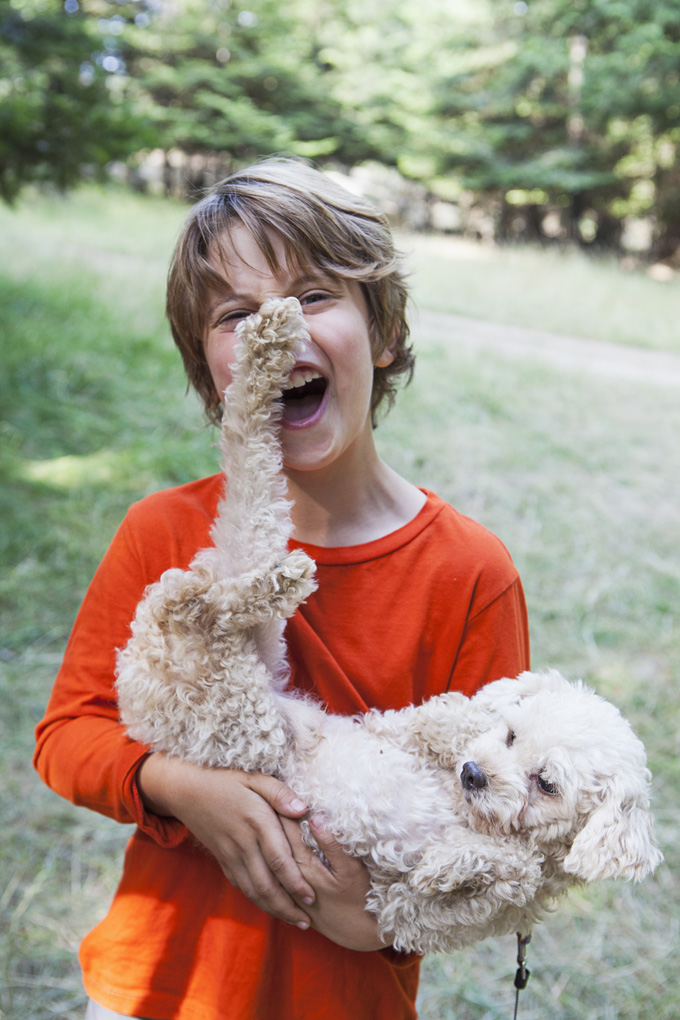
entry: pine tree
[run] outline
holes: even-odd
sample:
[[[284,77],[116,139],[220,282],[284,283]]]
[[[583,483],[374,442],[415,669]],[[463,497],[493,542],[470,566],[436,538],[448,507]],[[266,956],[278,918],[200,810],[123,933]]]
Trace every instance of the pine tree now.
[[[49,0],[3,0],[0,16],[0,197],[10,203],[27,183],[48,183],[62,189],[74,184],[84,173],[100,171],[110,160],[124,158],[146,143],[144,121],[134,114],[124,92],[123,67],[98,27],[101,20],[85,12],[78,0],[67,0],[64,4]],[[125,20],[125,5],[99,4],[100,11],[114,13],[120,20],[116,26]]]

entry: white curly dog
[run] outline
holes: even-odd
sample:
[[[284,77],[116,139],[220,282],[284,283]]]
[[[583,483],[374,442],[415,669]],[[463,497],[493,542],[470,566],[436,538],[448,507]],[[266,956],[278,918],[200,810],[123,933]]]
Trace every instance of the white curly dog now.
[[[297,383],[294,367],[307,336],[297,300],[270,299],[241,325],[233,381],[226,392],[221,447],[227,486],[212,532],[214,546],[199,552],[188,571],[170,569],[147,592],[137,610],[128,646],[119,653],[117,684],[122,722],[133,739],[201,765],[263,772],[277,776],[326,819],[337,840],[366,864],[372,881],[366,907],[376,915],[382,940],[406,952],[450,951],[488,936],[526,930],[574,883],[610,877],[643,878],[663,859],[654,840],[649,804],[649,776],[644,748],[618,710],[579,682],[572,684],[554,671],[499,680],[469,699],[458,693],[442,694],[417,707],[353,717],[328,714],[322,707],[285,689],[289,677],[283,635],[285,621],[314,589],[314,563],[302,550],[287,550],[292,528],[278,437],[282,400]]]

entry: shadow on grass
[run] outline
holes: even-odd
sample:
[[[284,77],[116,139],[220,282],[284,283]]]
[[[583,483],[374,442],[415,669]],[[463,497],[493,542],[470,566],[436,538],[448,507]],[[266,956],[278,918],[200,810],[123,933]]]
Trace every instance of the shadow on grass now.
[[[16,283],[0,279],[0,332],[3,337],[3,370],[0,387],[2,409],[0,467],[0,557],[4,565],[0,597],[5,624],[4,653],[15,654],[39,641],[42,646],[63,640],[84,588],[130,502],[156,489],[183,482],[217,469],[211,436],[200,424],[200,412],[183,397],[184,384],[177,353],[159,336],[137,336],[112,311],[75,286],[67,289],[41,281]]]

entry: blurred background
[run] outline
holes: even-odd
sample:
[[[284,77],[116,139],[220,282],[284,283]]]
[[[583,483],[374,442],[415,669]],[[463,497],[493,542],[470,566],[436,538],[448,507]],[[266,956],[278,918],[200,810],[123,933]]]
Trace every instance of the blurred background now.
[[[680,168],[676,157],[680,131],[680,11],[676,0],[346,0],[121,0],[3,0],[0,45],[3,66],[0,154],[0,191],[10,201],[27,182],[48,182],[62,188],[85,175],[112,174],[141,191],[185,197],[222,177],[231,165],[274,152],[295,153],[349,173],[409,226],[488,238],[572,241],[584,246],[640,253],[674,264],[680,243]]]
[[[680,785],[680,509],[680,6],[676,0],[330,0],[166,0],[0,0],[0,613],[0,1019],[80,1020],[84,1001],[76,957],[79,941],[107,909],[129,832],[109,820],[69,806],[40,785],[30,766],[34,725],[41,716],[82,594],[128,504],[149,492],[217,470],[216,438],[186,386],[163,316],[166,265],[189,203],[233,167],[272,153],[298,154],[380,205],[391,219],[411,274],[417,375],[376,433],[380,451],[395,468],[494,530],[509,548],[523,576],[530,613],[534,664],[581,676],[625,712],[646,744],[654,777],[654,811],[666,863],[640,887],[609,883],[575,892],[534,935],[519,1016],[525,1020],[678,1020]],[[516,943],[512,937],[425,961],[419,1009],[422,1020],[505,1020],[513,1014]]]

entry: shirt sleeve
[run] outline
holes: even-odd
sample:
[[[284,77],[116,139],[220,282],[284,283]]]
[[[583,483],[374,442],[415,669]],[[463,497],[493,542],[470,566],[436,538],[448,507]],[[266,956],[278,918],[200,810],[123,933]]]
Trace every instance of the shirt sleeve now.
[[[150,575],[149,566],[142,555],[128,515],[116,534],[90,585],[76,619],[44,717],[37,727],[34,764],[43,781],[57,793],[75,804],[95,810],[122,823],[134,823],[163,847],[176,846],[189,836],[186,828],[175,819],[156,816],[145,810],[136,784],[136,772],[150,749],[129,739],[119,719],[115,687],[116,650],[127,643],[135,608],[147,585],[158,578]]]
[[[486,684],[503,677],[515,677],[530,667],[530,644],[527,608],[520,578],[517,574],[511,584],[481,609],[472,611],[466,622],[448,685],[447,690],[460,690],[470,695]]]

